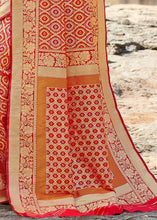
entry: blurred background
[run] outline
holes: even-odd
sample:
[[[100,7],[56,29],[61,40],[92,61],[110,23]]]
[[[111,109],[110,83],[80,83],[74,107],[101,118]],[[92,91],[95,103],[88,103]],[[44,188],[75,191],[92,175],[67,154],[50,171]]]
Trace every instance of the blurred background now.
[[[118,106],[128,130],[131,135],[137,149],[147,164],[152,173],[157,176],[157,100],[157,0],[106,0],[106,13],[107,35],[107,48],[111,82]]]
[[[111,4],[142,4],[149,5],[153,5],[157,4],[157,0],[108,0],[107,2]]]

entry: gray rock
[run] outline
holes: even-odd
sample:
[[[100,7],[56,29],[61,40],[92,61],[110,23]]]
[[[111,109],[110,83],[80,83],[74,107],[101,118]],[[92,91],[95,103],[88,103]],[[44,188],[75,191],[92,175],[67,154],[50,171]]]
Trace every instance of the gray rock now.
[[[108,42],[107,47],[108,45],[108,53],[114,55],[112,54],[119,55],[125,53],[146,49],[157,50],[157,22],[155,10],[157,11],[157,6],[140,6],[134,5],[130,7],[131,6],[125,5],[116,5],[118,6],[113,6],[106,8],[107,20]]]
[[[140,153],[153,174],[157,177],[157,138],[156,134],[157,128],[157,50],[156,52],[157,44],[157,20],[156,16],[157,6],[124,5],[117,5],[106,8],[107,14],[108,41],[107,45],[108,49],[110,73],[111,81],[114,92],[116,96],[118,106],[127,127],[137,149]],[[124,24],[126,19],[130,21],[129,25]]]
[[[124,19],[123,21],[122,19],[122,24],[125,25],[130,25],[131,23],[129,19]]]

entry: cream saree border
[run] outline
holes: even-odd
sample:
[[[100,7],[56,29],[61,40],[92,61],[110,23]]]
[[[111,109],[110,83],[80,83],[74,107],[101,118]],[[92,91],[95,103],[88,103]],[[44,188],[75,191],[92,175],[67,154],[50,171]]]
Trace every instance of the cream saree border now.
[[[142,209],[141,204],[145,204],[150,201],[156,201],[157,193],[157,186],[156,181],[143,162],[137,153],[127,133],[118,111],[111,88],[109,80],[106,47],[106,33],[104,32],[105,22],[105,17],[104,0],[99,0],[98,3],[98,63],[94,67],[94,71],[100,72],[100,78],[102,85],[104,96],[104,107],[106,126],[106,135],[111,153],[118,168],[127,181],[123,185],[115,186],[115,192],[101,193],[96,193],[79,196],[77,199],[72,196],[63,199],[49,200],[38,200],[36,193],[36,136],[36,119],[33,123],[31,118],[29,118],[30,126],[24,126],[20,123],[29,109],[25,109],[21,104],[25,95],[27,93],[32,101],[32,111],[36,111],[36,104],[37,92],[32,97],[32,86],[24,84],[24,78],[22,78],[22,72],[33,74],[33,83],[37,88],[37,79],[35,78],[38,71],[37,56],[34,56],[34,51],[38,52],[37,44],[35,43],[38,39],[37,31],[38,27],[37,22],[37,14],[36,7],[38,7],[38,1],[28,1],[27,8],[23,1],[14,0],[12,3],[12,73],[10,97],[9,130],[8,178],[8,184],[9,200],[15,211],[21,215],[37,217],[58,216],[73,216],[97,214],[109,214],[120,213],[123,209],[130,210]],[[22,158],[19,157],[20,151],[21,129],[23,129],[25,136],[30,143],[31,153],[33,160],[29,162],[31,166],[22,171]],[[33,31],[33,38],[30,44],[23,45],[23,36],[30,31]],[[23,9],[31,10],[31,23],[26,21],[23,27]],[[96,0],[88,0],[94,5],[96,5]],[[99,211],[105,207],[111,211]],[[65,79],[67,72],[65,68],[63,72]],[[132,207],[130,203],[135,204],[139,204],[139,206]],[[25,62],[26,57],[30,59],[30,63]],[[26,91],[23,94],[22,86],[25,86]],[[25,185],[25,189],[21,187],[21,182]],[[143,209],[150,209],[145,205]],[[71,75],[76,75],[72,70]],[[124,163],[122,165],[122,159],[125,159]],[[112,127],[112,132],[108,131]],[[19,176],[19,171],[23,174]],[[108,134],[111,138],[107,138]],[[155,204],[153,209],[156,209]],[[84,70],[82,66],[81,71]],[[42,76],[43,71],[40,72]]]

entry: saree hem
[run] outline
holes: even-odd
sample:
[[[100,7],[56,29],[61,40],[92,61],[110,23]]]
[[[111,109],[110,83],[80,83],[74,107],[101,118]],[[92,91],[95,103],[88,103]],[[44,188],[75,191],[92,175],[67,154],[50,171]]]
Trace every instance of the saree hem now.
[[[17,213],[19,216],[28,217],[38,218],[53,217],[71,217],[91,216],[102,216],[106,215],[108,216],[120,214],[124,212],[124,211],[131,212],[137,212],[135,211],[145,212],[156,211],[157,207],[157,198],[155,198],[144,204],[134,206],[130,205],[122,205],[118,206],[114,205],[101,207],[94,210],[90,211],[86,213],[82,213],[77,210],[70,209],[64,210],[59,210],[42,215],[40,215],[32,213]],[[14,210],[14,207],[12,205],[13,209]],[[16,209],[15,211],[16,213]]]

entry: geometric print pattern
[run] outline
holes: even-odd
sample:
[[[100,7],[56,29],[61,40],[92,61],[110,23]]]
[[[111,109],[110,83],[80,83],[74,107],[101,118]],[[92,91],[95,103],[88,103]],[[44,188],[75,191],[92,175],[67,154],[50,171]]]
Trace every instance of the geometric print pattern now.
[[[39,50],[45,51],[46,50],[55,50],[64,51],[65,49],[65,16],[64,14],[65,2],[64,0],[60,1],[56,0],[53,1],[49,0],[39,0],[40,6],[39,16],[40,17],[39,24]]]
[[[91,21],[91,14],[93,13],[87,1],[83,0],[69,0],[65,1],[61,0],[49,1],[51,0],[40,0],[39,21],[39,65],[44,66],[49,66],[64,67],[67,65],[89,64],[93,63],[95,57],[94,50],[95,45],[94,40],[94,36],[93,29]],[[82,54],[82,58],[83,63],[80,62],[76,63],[72,60],[76,60],[77,55],[77,59],[81,60],[80,52]],[[61,63],[57,60],[65,60]],[[65,59],[65,53],[67,57],[67,62]],[[85,64],[85,57],[87,57],[87,61]],[[52,60],[49,63],[48,60]],[[90,56],[90,61],[88,60]],[[74,53],[74,57],[72,56]]]
[[[10,60],[10,18],[11,17],[7,16],[0,21],[0,190],[5,190],[6,186],[6,168],[7,148],[7,120],[8,100],[8,96],[9,80]],[[0,6],[1,6],[7,1],[0,1]]]
[[[93,37],[92,26],[90,18],[91,9],[89,7],[88,3],[84,0],[71,0],[63,1],[65,0],[60,1],[56,0],[54,1],[44,0],[40,0],[40,10],[39,17],[40,15],[39,29],[40,27],[39,36],[39,46],[40,50],[51,50],[49,49],[56,50],[67,51],[70,49],[82,49],[90,47],[90,49],[93,44]],[[66,44],[64,43],[66,38]]]
[[[72,192],[73,190],[72,178],[71,165],[71,161],[69,158],[69,130],[68,132],[69,126],[68,119],[67,96],[67,89],[51,88],[47,88],[46,101],[46,193],[53,192],[66,192],[64,191]]]
[[[91,10],[90,12],[89,4],[84,0],[69,0],[66,2],[65,11],[65,18],[66,40],[66,47],[67,51],[70,51],[72,49],[78,50],[82,49],[86,49],[89,47],[90,47],[90,49],[93,44],[93,37],[92,26],[90,16]]]
[[[65,11],[65,19],[66,39],[67,65],[70,66],[81,65],[88,64],[88,65],[97,63],[97,59],[96,48],[97,44],[96,40],[97,32],[92,22],[93,18],[96,22],[96,11],[95,13],[96,8],[90,6],[90,1],[82,0],[69,0],[66,2]]]
[[[67,104],[67,89],[47,88],[46,109],[46,183],[46,192],[67,192],[72,193],[73,191],[83,189],[88,187],[92,187],[108,189],[113,189],[112,185],[113,175],[109,168],[108,159],[108,149],[105,138],[104,123],[102,115],[102,99],[100,91],[100,84],[95,85],[75,86],[68,88],[68,107]]]
[[[10,67],[10,16],[8,16],[6,17],[0,21],[0,68],[5,70],[7,71]]]
[[[82,85],[70,87],[68,90],[68,99],[69,125],[70,142],[71,150],[71,155],[73,162],[72,166],[73,172],[73,177],[75,184],[75,189],[78,190],[90,187],[109,189],[113,189],[112,182],[114,177],[109,167],[108,158],[108,147],[106,142],[102,109],[102,98],[100,84],[91,84],[87,85]]]
[[[39,66],[60,67],[65,67],[66,65],[65,48],[66,50],[65,37],[65,13],[64,15],[65,1],[63,0],[60,1],[56,0],[53,1],[49,0],[40,0],[39,3],[40,4],[39,11],[39,43],[38,41],[39,47]]]

